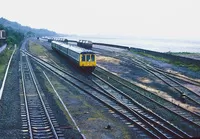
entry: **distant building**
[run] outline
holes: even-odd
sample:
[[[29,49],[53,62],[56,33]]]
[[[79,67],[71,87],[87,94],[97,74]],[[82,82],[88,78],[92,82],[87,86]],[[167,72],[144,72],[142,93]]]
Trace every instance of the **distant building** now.
[[[5,30],[0,30],[0,38],[1,40],[5,40],[6,38],[6,34]]]
[[[0,30],[0,47],[4,44],[6,43],[6,34],[5,30]]]

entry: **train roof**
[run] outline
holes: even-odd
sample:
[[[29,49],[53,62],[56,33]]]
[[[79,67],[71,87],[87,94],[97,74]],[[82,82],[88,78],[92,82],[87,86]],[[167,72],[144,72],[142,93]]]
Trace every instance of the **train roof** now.
[[[61,42],[53,41],[51,42],[61,46],[76,52],[79,53],[94,53],[95,55],[95,52],[91,50],[86,49],[79,47],[66,44]]]

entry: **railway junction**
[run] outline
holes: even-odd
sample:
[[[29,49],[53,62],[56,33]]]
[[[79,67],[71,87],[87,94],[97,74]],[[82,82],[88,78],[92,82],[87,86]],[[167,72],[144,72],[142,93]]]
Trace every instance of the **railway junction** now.
[[[192,66],[187,63],[172,63],[169,59],[136,51],[133,49],[114,48],[103,44],[97,44],[93,43],[92,49],[96,54],[96,60],[97,64],[95,70],[91,73],[85,73],[70,60],[51,48],[51,42],[34,38],[28,38],[19,46],[14,49],[12,57],[6,76],[0,80],[0,85],[4,85],[0,102],[0,137],[4,139],[11,138],[78,138],[100,139],[115,138],[123,138],[127,139],[132,138],[196,138],[200,137],[200,71],[198,66]]]

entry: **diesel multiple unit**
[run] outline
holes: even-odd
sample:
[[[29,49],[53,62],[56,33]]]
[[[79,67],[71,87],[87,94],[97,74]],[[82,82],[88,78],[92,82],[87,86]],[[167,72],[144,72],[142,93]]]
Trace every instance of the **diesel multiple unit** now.
[[[53,50],[55,50],[65,56],[66,56],[71,59],[71,61],[77,65],[79,67],[83,69],[88,72],[90,72],[94,70],[96,66],[96,56],[94,52],[93,51],[78,47],[69,45],[61,42],[53,41],[52,40],[51,45]]]

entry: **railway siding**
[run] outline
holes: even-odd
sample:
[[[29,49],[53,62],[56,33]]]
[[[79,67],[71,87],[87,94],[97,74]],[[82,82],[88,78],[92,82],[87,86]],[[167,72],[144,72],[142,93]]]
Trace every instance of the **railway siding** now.
[[[127,89],[123,89],[126,93],[135,99],[141,104],[149,108],[156,113],[162,117],[167,119],[175,125],[181,128],[185,131],[189,131],[191,135],[199,136],[198,132],[200,129],[200,124],[199,122],[200,116],[186,110],[180,107],[173,104],[174,103],[169,102],[166,100],[141,88],[136,86],[129,82],[121,79],[115,75],[112,74],[107,71],[106,70],[106,74],[104,70],[100,73],[97,72],[97,69],[98,71],[101,69],[97,68],[94,73],[98,73],[99,76],[103,78],[109,82],[112,82],[113,85],[118,88],[125,88],[121,85],[126,86]],[[188,124],[193,125],[188,127]],[[132,92],[137,92],[136,94]]]
[[[191,103],[191,105],[198,106],[200,106],[200,100],[199,102],[200,96],[198,93],[197,93],[189,89],[183,85],[175,79],[172,77],[167,75],[166,73],[156,69],[156,68],[153,67],[148,64],[147,64],[140,60],[136,59],[131,59],[132,64],[136,65],[140,68],[146,71],[151,74],[152,74],[161,80],[169,86],[176,90],[180,95],[180,97],[184,96],[185,97],[182,101],[186,102],[185,101],[188,103]]]
[[[132,98],[128,95],[117,88],[110,84],[112,82],[110,81],[108,82],[98,76],[99,75],[93,74],[95,77],[96,78],[92,79],[95,84],[101,88],[105,92],[121,102],[131,109],[135,111],[135,112],[146,120],[150,123],[156,127],[159,127],[159,130],[161,130],[161,132],[167,132],[168,129],[168,132],[174,133],[175,136],[179,137],[183,136],[188,137],[190,136],[186,133],[182,131],[176,127],[172,125],[167,121],[162,118],[158,115],[154,113],[147,108],[143,106],[143,105],[139,103],[133,98]],[[176,133],[174,132],[177,132],[181,134],[179,135]],[[163,124],[165,128],[163,130]],[[170,136],[170,135],[171,134],[167,135]],[[172,130],[173,128],[173,132]]]

